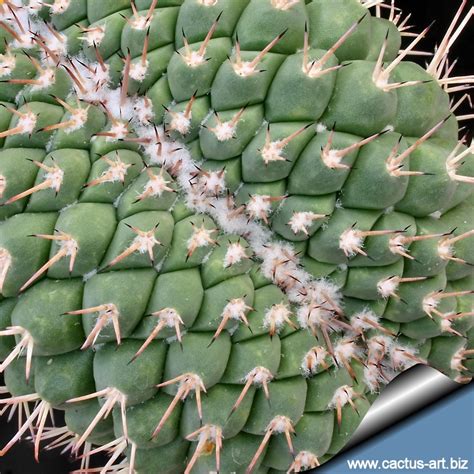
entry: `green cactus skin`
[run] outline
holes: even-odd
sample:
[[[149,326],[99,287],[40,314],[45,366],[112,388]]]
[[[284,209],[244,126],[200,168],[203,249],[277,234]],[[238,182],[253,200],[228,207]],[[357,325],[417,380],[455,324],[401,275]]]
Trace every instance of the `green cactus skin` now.
[[[460,82],[444,76],[445,49],[442,43],[426,70],[406,59],[427,31],[402,48],[405,27],[399,18],[363,0],[56,0],[49,5],[36,1],[0,2],[0,336],[0,372],[4,372],[6,396],[0,404],[23,415],[17,436],[0,452],[3,456],[26,431],[33,429],[36,459],[42,447],[66,446],[87,468],[91,454],[108,450],[112,455],[104,470],[154,474],[299,472],[319,466],[343,449],[381,389],[400,372],[417,363],[427,363],[460,382],[468,382],[474,372],[473,247],[474,148],[458,140],[458,120],[450,109],[450,86]],[[47,416],[53,408],[64,411],[66,427],[50,428]]]

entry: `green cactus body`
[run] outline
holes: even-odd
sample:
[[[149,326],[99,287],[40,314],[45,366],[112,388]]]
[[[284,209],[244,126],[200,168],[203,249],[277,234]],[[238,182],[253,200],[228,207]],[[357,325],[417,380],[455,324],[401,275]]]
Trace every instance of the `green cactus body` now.
[[[235,473],[299,472],[317,466],[343,449],[380,389],[398,373],[417,363],[429,363],[461,382],[468,379],[473,370],[473,149],[458,142],[458,129],[439,70],[443,57],[436,54],[427,71],[399,56],[401,33],[393,22],[369,12],[361,0],[283,0],[56,0],[49,6],[33,0],[17,7],[17,23],[6,13],[10,2],[0,2],[0,16],[7,28],[0,30],[0,80],[0,336],[0,371],[5,371],[6,402],[29,414],[18,435],[35,428],[35,448],[69,437],[72,452],[84,449],[84,464],[91,451],[113,450],[110,464],[138,473]],[[65,410],[66,427],[47,428],[49,409]],[[33,39],[21,32],[29,18]]]

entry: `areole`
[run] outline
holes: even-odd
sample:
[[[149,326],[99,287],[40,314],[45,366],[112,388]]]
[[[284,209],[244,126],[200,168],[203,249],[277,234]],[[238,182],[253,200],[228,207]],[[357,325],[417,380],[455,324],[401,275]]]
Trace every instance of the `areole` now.
[[[6,376],[0,413],[21,413],[18,433],[1,452],[3,456],[24,433],[32,434],[37,459],[41,448],[61,447],[82,459],[81,473],[96,472],[89,460],[97,452],[109,452],[111,460],[98,472],[162,473],[299,472],[319,466],[343,448],[383,386],[415,363],[430,364],[460,382],[470,381],[474,367],[472,216],[474,167],[473,147],[458,137],[458,123],[471,117],[453,114],[465,98],[450,102],[450,95],[470,87],[474,77],[452,77],[448,52],[474,12],[462,1],[449,29],[425,70],[407,60],[429,29],[417,35],[392,2],[345,0],[95,0],[40,2],[0,1],[0,182],[0,370]],[[65,411],[66,427],[48,426],[53,408]],[[405,35],[411,42],[401,49]]]

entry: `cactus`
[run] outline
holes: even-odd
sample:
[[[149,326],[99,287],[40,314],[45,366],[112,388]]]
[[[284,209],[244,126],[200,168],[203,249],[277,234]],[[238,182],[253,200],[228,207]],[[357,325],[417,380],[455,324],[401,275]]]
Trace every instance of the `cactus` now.
[[[383,386],[411,365],[428,363],[463,383],[473,375],[473,216],[474,149],[458,139],[458,121],[449,94],[464,89],[473,77],[450,77],[449,48],[472,15],[463,0],[449,30],[425,70],[408,59],[427,32],[412,34],[397,9],[378,0],[56,0],[52,2],[3,0],[0,4],[0,336],[0,369],[5,378],[1,412],[20,413],[18,433],[0,452],[3,456],[20,437],[31,434],[37,460],[42,448],[61,447],[82,458],[81,472],[93,472],[89,458],[98,451],[112,454],[100,472],[163,473],[298,472],[319,466],[343,448]],[[49,426],[52,409],[64,410],[64,427]],[[411,42],[400,51],[403,36]]]

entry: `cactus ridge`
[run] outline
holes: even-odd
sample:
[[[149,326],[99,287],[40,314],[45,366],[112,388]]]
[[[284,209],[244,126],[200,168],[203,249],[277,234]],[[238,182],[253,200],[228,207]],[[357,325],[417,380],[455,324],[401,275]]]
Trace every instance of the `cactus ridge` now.
[[[110,462],[99,472],[173,473],[298,472],[319,466],[343,448],[383,386],[411,365],[428,363],[461,383],[471,380],[474,337],[472,224],[474,168],[473,146],[458,138],[458,120],[450,93],[462,92],[473,77],[451,77],[446,53],[473,13],[463,0],[450,30],[425,70],[407,59],[427,33],[408,33],[404,19],[381,1],[269,0],[56,0],[50,4],[6,0],[0,4],[0,337],[0,372],[4,372],[7,397],[0,400],[0,412],[21,413],[18,433],[0,452],[5,455],[20,437],[31,431],[37,460],[42,447],[60,447],[82,457],[81,473],[93,472],[89,460],[96,452],[111,452]],[[51,409],[65,410],[66,427],[49,427]],[[411,37],[409,45],[400,50],[403,35]]]

